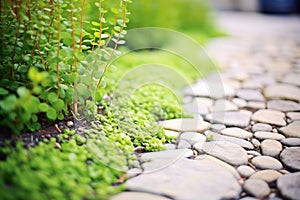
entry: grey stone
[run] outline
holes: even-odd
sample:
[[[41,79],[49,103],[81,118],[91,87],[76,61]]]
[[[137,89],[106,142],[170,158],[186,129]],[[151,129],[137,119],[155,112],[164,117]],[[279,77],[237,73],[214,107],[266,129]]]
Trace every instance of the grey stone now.
[[[293,121],[295,121],[300,120],[300,112],[288,112],[287,115],[287,117]]]
[[[164,144],[165,148],[165,150],[172,150],[176,149],[176,145],[175,144],[171,144],[167,143],[168,144]]]
[[[205,131],[205,133],[204,133],[207,137],[208,138],[212,138],[209,140],[216,141],[227,141],[238,145],[244,148],[249,149],[254,149],[253,145],[250,142],[243,139],[238,138],[234,137],[221,135],[217,133],[215,133],[211,131]]]
[[[277,170],[282,169],[282,164],[276,159],[272,157],[268,156],[256,156],[258,157],[254,157],[251,162],[252,162],[252,164],[256,167],[260,169],[272,169]]]
[[[221,130],[226,128],[226,126],[222,124],[212,124],[210,128],[212,131],[217,131],[217,132],[221,131]]]
[[[127,171],[127,176],[128,174],[129,178],[136,176],[142,173],[142,169],[140,168],[131,168],[131,169]]]
[[[261,145],[260,141],[254,138],[251,140],[251,141],[255,148],[257,148]]]
[[[284,84],[274,84],[276,85],[267,86],[269,87],[265,88],[264,93],[266,97],[271,99],[275,99],[279,98],[280,99],[284,99],[291,100],[300,101],[300,89],[297,87],[292,85]]]
[[[250,197],[246,196],[248,197],[244,197],[239,200],[260,200],[258,198]]]
[[[255,110],[260,109],[265,109],[266,106],[264,102],[250,101],[249,101],[246,106],[248,108],[253,109],[257,109]]]
[[[257,121],[259,122],[271,124],[280,126],[284,126],[286,125],[286,121],[284,120],[285,114],[279,111],[263,109],[264,110],[259,110],[252,115],[252,119],[253,121]]]
[[[270,132],[262,131],[257,131],[259,132],[255,132],[254,135],[256,138],[262,140],[267,139],[280,140],[285,139],[285,135],[284,137],[282,134]]]
[[[206,136],[203,135],[199,133],[195,132],[185,132],[181,134],[180,139],[180,140],[184,140],[188,142],[191,146],[192,145],[198,142],[205,142],[206,140]]]
[[[279,142],[275,140],[267,139],[263,141],[262,140],[261,146],[260,144],[261,150],[263,155],[269,156],[276,157],[279,155],[282,150],[282,146],[280,142]]]
[[[234,127],[230,127],[232,128],[227,128],[222,130],[221,133],[221,134],[234,137],[245,139],[247,139],[251,137],[252,137],[252,133],[244,130],[240,128]]]
[[[209,108],[211,108],[213,106],[214,100],[210,99],[212,98],[200,97],[196,97],[195,99],[194,97],[193,103],[204,105]]]
[[[165,197],[153,194],[146,193],[140,192],[123,192],[121,193],[120,193],[111,197],[110,200],[141,200],[170,200],[170,199]]]
[[[232,102],[235,104],[240,108],[242,108],[246,106],[247,105],[247,101],[243,100],[245,99],[238,98],[234,98],[233,97]]]
[[[253,150],[250,150],[246,152],[248,153],[246,154],[256,156],[260,156],[262,155],[258,152]]]
[[[282,175],[277,181],[277,187],[280,192],[282,196],[288,199],[295,200],[300,200],[300,172],[296,172],[298,173],[293,173]]]
[[[179,137],[180,133],[175,131],[168,130],[164,130],[166,136],[177,138]]]
[[[286,112],[291,111],[299,111],[300,109],[300,104],[297,103],[293,101],[285,100],[272,100],[267,102],[267,108],[270,109]]]
[[[290,169],[291,170],[296,171],[300,171],[300,147],[291,147],[284,150],[283,151],[280,155],[280,158],[284,165]]]
[[[243,89],[241,90],[239,90],[236,95],[240,98],[244,99],[248,101],[263,101],[265,100],[260,91],[259,90]]]
[[[257,179],[247,179],[243,185],[244,190],[248,193],[258,198],[263,198],[270,194],[270,189],[267,183],[261,180]]]
[[[288,126],[280,128],[279,130],[287,137],[293,137],[300,138],[300,121],[295,121],[291,123]]]
[[[236,179],[231,172],[218,163],[209,158],[204,158],[199,160],[195,160],[181,159],[169,166],[158,171],[141,175],[128,180],[125,184],[127,189],[136,191],[152,193],[168,196],[173,199],[178,199],[193,200],[201,198],[214,200],[223,199],[237,199],[241,191],[241,188]],[[193,178],[186,178],[191,177]]]
[[[272,131],[272,126],[268,124],[261,123],[257,123],[253,125],[251,130],[254,132],[261,131],[265,131],[269,132],[267,131]]]
[[[164,159],[177,160],[181,158],[194,156],[192,150],[188,149],[176,149],[174,150],[170,150],[155,152],[151,152],[142,154],[140,159],[142,163],[143,162],[146,162],[151,161],[157,159]]]
[[[300,73],[290,73],[286,75],[285,75],[283,79],[281,81],[284,83],[290,84],[298,86],[300,86],[300,80],[299,82],[300,78]]]
[[[230,142],[224,141],[214,141],[205,143],[204,144],[202,148],[197,147],[199,146],[193,146],[199,151],[204,151],[204,152],[225,162],[235,166],[240,165],[247,164],[248,160],[247,153],[243,148],[236,144]]]
[[[261,170],[254,173],[254,174],[250,176],[250,179],[260,179],[268,183],[270,183],[276,181],[282,174],[277,171],[273,170]]]
[[[291,147],[300,146],[300,138],[287,138],[282,140],[281,139],[281,143],[286,146]]]
[[[210,113],[206,115],[206,119],[214,123],[222,123],[229,126],[246,127],[247,127],[250,121],[250,118],[252,113],[248,111],[240,110],[242,111],[230,112],[220,112]]]
[[[242,88],[247,89],[262,89],[263,85],[263,84],[254,80],[248,80],[244,82],[243,81]]]
[[[234,111],[238,110],[238,106],[237,106],[233,103],[227,100],[221,99],[217,100],[216,100],[214,105],[211,109],[212,112],[216,112],[229,111]]]
[[[182,106],[183,110],[189,113],[196,114],[204,115],[208,113],[209,111],[208,107],[206,105],[198,103],[188,103],[190,104],[186,104]]]
[[[250,167],[246,165],[242,165],[238,167],[237,170],[241,177],[245,177],[246,178],[250,176],[255,173],[255,170]]]
[[[179,149],[186,149],[191,148],[191,144],[185,140],[180,140],[177,147]]]
[[[164,128],[168,130],[171,130],[181,132],[186,132],[190,131],[195,132],[202,132],[210,128],[210,123],[204,121],[199,118],[200,119],[188,118],[184,118],[182,119],[173,119],[164,121],[160,121],[159,124],[160,125]]]

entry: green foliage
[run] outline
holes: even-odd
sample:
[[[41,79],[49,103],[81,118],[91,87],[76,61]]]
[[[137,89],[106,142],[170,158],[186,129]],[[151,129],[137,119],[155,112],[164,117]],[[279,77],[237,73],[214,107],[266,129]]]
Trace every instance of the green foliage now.
[[[123,186],[112,186],[117,183],[118,179],[126,170],[128,156],[124,153],[122,154],[114,144],[106,138],[101,136],[97,133],[87,133],[87,138],[85,140],[85,145],[78,145],[79,136],[67,140],[63,140],[59,150],[54,138],[49,141],[42,142],[36,147],[27,150],[23,148],[22,143],[16,143],[16,150],[12,150],[10,146],[1,148],[1,155],[7,155],[6,161],[0,161],[0,188],[1,198],[9,200],[22,199],[30,199],[34,200],[43,199],[107,199],[108,195],[113,194],[123,189]]]
[[[118,44],[124,43],[123,38],[126,33],[125,29],[128,18],[127,4],[131,2],[127,0],[100,1],[92,0],[68,0],[36,1],[26,0],[22,1],[1,1],[0,44],[1,42],[0,63],[1,74],[0,79],[0,126],[8,127],[16,134],[25,129],[32,131],[40,129],[39,118],[45,116],[49,121],[62,120],[69,112],[72,107],[77,114],[78,104],[85,105],[85,99],[90,98],[101,98],[95,95],[104,82],[103,77],[113,58]],[[94,18],[90,17],[93,11]]]

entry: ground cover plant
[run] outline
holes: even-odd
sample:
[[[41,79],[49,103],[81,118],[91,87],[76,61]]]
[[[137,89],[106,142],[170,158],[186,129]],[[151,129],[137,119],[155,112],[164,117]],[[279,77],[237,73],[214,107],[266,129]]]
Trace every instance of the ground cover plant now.
[[[192,64],[177,55],[164,51],[145,51],[133,52],[123,55],[131,47],[126,45],[121,49],[116,49],[120,45],[124,45],[130,13],[138,12],[130,0],[65,0],[31,1],[27,0],[7,1],[1,0],[0,13],[1,42],[0,61],[0,174],[0,193],[2,199],[106,199],[111,195],[122,190],[123,176],[130,167],[134,166],[134,151],[137,147],[146,151],[157,151],[163,149],[165,142],[172,142],[173,138],[166,137],[162,128],[157,125],[157,121],[182,117],[180,94],[182,88],[196,79],[199,74]],[[155,69],[166,70],[169,75],[167,79],[163,75],[151,70],[150,64]],[[65,125],[68,120],[75,123],[69,127]],[[162,84],[150,84],[162,80]],[[210,69],[203,69],[203,75]],[[59,128],[58,124],[64,124],[63,128]]]

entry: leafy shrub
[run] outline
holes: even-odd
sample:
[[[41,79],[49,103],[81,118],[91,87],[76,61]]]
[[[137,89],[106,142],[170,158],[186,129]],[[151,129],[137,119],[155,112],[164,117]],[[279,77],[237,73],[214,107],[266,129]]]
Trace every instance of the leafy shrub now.
[[[72,108],[77,113],[78,104],[84,105],[86,98],[101,98],[97,93],[103,82],[103,76],[110,64],[118,44],[123,43],[122,39],[126,33],[124,29],[128,21],[127,14],[127,7],[129,0],[98,1],[94,0],[65,0],[35,1],[23,0],[25,1],[1,1],[1,22],[0,26],[1,36],[0,68],[1,72],[0,79],[0,126],[9,127],[13,133],[18,133],[25,128],[32,131],[40,128],[39,118],[44,116],[51,121],[63,119]],[[90,9],[96,12],[92,13],[98,18],[94,21],[88,21]],[[111,48],[107,46],[112,43]]]

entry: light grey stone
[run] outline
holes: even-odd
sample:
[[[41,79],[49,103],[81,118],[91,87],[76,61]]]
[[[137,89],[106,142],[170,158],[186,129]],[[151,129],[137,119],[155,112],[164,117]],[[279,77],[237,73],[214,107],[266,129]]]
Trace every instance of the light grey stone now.
[[[210,113],[206,115],[206,119],[212,122],[213,123],[221,123],[229,126],[246,127],[247,127],[250,121],[250,118],[252,113],[248,111],[241,110],[241,111],[224,112],[220,112]]]
[[[177,160],[181,158],[194,156],[192,150],[188,149],[176,149],[174,150],[170,150],[155,152],[151,152],[142,154],[140,159],[142,163],[143,162],[146,162],[151,161],[157,159],[164,159]]]
[[[280,140],[285,139],[285,135],[284,137],[282,134],[270,132],[262,131],[257,131],[259,132],[255,132],[254,135],[257,139],[262,140],[267,139]]]
[[[299,121],[300,119],[300,112],[288,112],[287,115],[287,117],[293,121]]]
[[[281,111],[285,112],[294,111],[299,111],[300,109],[300,104],[297,103],[293,101],[285,100],[272,100],[267,102],[267,108],[269,109]]]
[[[237,106],[233,103],[227,100],[221,99],[217,100],[216,100],[214,105],[211,109],[212,112],[219,112],[230,111],[234,111],[238,110],[238,106]]]
[[[247,105],[247,101],[241,98],[234,98],[233,97],[232,102],[238,106],[240,108],[242,108],[246,106]]]
[[[289,147],[291,148],[287,148],[280,154],[280,158],[284,165],[290,169],[291,170],[296,171],[300,171],[300,147]]]
[[[251,141],[255,148],[258,148],[260,145],[261,144],[260,141],[255,138],[254,137]]]
[[[266,106],[264,102],[250,101],[249,101],[246,106],[248,108],[257,110],[260,109],[265,109]]]
[[[175,144],[171,144],[167,143],[168,144],[164,144],[165,148],[165,150],[172,150],[176,149],[176,145]]]
[[[285,126],[286,124],[286,122],[284,118],[285,117],[284,113],[283,113],[279,111],[272,110],[266,109],[262,109],[264,110],[259,110],[252,115],[252,120],[255,121],[270,124],[281,126]]]
[[[285,198],[293,200],[300,200],[300,172],[296,172],[298,173],[293,173],[282,175],[277,181],[277,187],[282,196]]]
[[[168,130],[164,130],[166,136],[173,137],[176,139],[179,137],[180,133],[175,131]]]
[[[184,140],[188,142],[191,146],[192,145],[199,142],[205,142],[206,140],[206,136],[202,134],[195,132],[185,132],[181,134],[180,139],[180,140]]]
[[[267,183],[261,180],[257,179],[247,179],[243,185],[244,190],[248,193],[258,198],[263,198],[270,194],[270,189]]]
[[[291,100],[300,101],[300,89],[297,87],[292,85],[284,84],[274,84],[276,85],[267,86],[269,87],[265,88],[264,93],[267,98],[274,99],[278,99],[276,98]]]
[[[293,147],[300,146],[300,138],[288,138],[281,140],[281,143],[286,146],[291,147]]]
[[[253,125],[251,130],[254,132],[261,131],[265,131],[269,132],[272,131],[272,126],[268,124],[261,123],[257,123]]]
[[[283,79],[281,81],[284,83],[290,84],[298,86],[300,86],[300,80],[299,82],[300,78],[300,73],[290,73],[286,75],[285,75]]]
[[[300,121],[297,121],[290,123],[288,126],[280,128],[279,130],[287,137],[291,137],[300,138]]]
[[[282,165],[278,160],[272,157],[268,156],[256,156],[258,157],[254,157],[251,162],[252,162],[252,164],[256,167],[260,169],[272,169],[277,170],[282,169],[283,166]]]
[[[188,103],[190,104],[186,104],[182,106],[183,110],[188,113],[197,114],[204,115],[208,113],[209,111],[208,107],[206,105],[198,103]]]
[[[244,148],[249,149],[254,149],[254,147],[250,142],[243,139],[238,138],[229,136],[225,136],[217,133],[215,133],[211,131],[205,131],[205,133],[204,133],[209,140],[209,137],[211,141],[227,141],[238,145]]]
[[[170,200],[170,199],[165,197],[153,194],[146,193],[140,192],[123,192],[121,193],[120,193],[111,197],[110,200],[141,200]]]
[[[191,145],[188,141],[184,140],[180,140],[178,143],[178,144],[177,148],[180,149],[187,149],[191,148]]]
[[[281,143],[275,140],[269,139],[265,139],[267,140],[262,141],[260,146],[261,148],[262,154],[268,156],[277,157],[280,153],[282,151],[282,147]]]
[[[127,171],[127,176],[128,174],[129,178],[136,176],[142,173],[142,169],[140,168],[131,168],[131,169]]]
[[[212,131],[217,131],[217,132],[221,131],[221,130],[226,128],[226,126],[222,124],[212,124],[210,128]]]
[[[202,132],[210,128],[210,123],[204,121],[200,118],[196,119],[192,118],[183,118],[181,119],[173,119],[164,121],[160,121],[159,124],[160,125],[164,128],[168,130],[171,130],[181,132],[186,132],[190,131],[195,132]]]
[[[128,180],[125,184],[127,189],[142,192],[154,193],[158,195],[163,195],[168,196],[173,199],[178,199],[193,200],[201,198],[214,200],[223,199],[237,199],[241,191],[241,188],[236,179],[228,169],[214,161],[207,158],[196,160],[181,159],[169,166],[153,173],[146,173]],[[186,178],[191,177],[193,178]]]
[[[213,142],[208,142],[203,145],[202,149],[199,149],[198,146],[193,146],[199,151],[203,151],[208,154],[221,160],[222,160],[227,163],[235,166],[240,165],[247,164],[248,160],[247,153],[243,148],[236,144],[230,142],[224,141],[211,141]]]
[[[247,89],[262,89],[263,85],[263,84],[254,80],[248,80],[242,83],[242,88]]]
[[[214,102],[215,101],[210,98],[202,97],[196,97],[195,99],[194,97],[193,103],[204,105],[208,108],[211,108],[213,106]]]
[[[243,89],[241,90],[239,90],[236,95],[240,98],[244,99],[248,101],[263,101],[265,100],[260,91],[259,90]]]
[[[247,139],[251,137],[252,137],[252,133],[244,130],[240,128],[235,127],[232,127],[224,129],[221,131],[221,134],[225,135],[239,138],[243,139]]]
[[[250,179],[260,179],[268,183],[270,183],[276,181],[282,174],[275,170],[261,170],[254,173],[254,174],[250,176]]]
[[[260,156],[262,155],[258,152],[253,150],[250,150],[246,152],[248,153],[246,154],[256,156]]]
[[[246,178],[250,176],[255,173],[255,170],[252,168],[246,165],[242,165],[238,167],[237,170],[241,177],[245,177]]]

